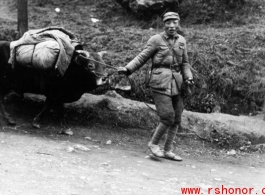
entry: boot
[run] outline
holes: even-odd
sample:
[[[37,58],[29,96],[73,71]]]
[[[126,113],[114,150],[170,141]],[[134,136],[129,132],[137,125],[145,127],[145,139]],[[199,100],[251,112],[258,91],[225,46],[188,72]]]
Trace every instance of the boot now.
[[[148,146],[150,150],[155,156],[159,157],[163,157],[163,153],[160,148],[158,144],[161,138],[165,132],[168,128],[168,126],[160,122],[155,131],[150,142],[149,141]]]
[[[180,126],[175,124],[171,126],[168,129],[167,136],[164,148],[164,157],[172,160],[181,161],[182,159],[182,158],[176,155],[172,152],[173,148],[173,142],[175,138],[177,131],[179,127]]]
[[[182,161],[182,158],[179,156],[175,154],[171,151],[166,152],[165,150],[164,153],[164,158],[171,160],[178,161]]]

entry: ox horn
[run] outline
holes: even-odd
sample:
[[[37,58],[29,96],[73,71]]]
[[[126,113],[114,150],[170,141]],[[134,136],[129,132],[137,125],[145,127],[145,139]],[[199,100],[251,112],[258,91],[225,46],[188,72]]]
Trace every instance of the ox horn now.
[[[76,52],[80,54],[84,54],[85,56],[85,57],[89,58],[90,57],[90,53],[88,51],[80,50],[76,50]]]
[[[85,64],[87,64],[89,60],[90,59],[88,59],[90,55],[89,52],[81,50],[77,50],[75,51],[79,54],[82,54],[77,56],[76,55],[75,62],[80,65]]]
[[[98,52],[98,54],[102,59],[104,55],[107,54],[107,51],[102,51]]]

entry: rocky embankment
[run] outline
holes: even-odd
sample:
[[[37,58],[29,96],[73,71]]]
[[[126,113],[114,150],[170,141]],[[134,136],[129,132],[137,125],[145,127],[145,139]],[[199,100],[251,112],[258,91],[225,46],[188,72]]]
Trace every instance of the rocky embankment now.
[[[230,115],[219,113],[211,113],[209,114],[184,111],[182,123],[182,127],[179,133],[183,135],[194,135],[199,137],[203,140],[215,143],[221,146],[236,148],[243,150],[259,151],[262,152],[265,141],[265,121],[262,121],[263,117],[237,116]],[[84,94],[79,101],[65,105],[69,118],[78,118],[84,120],[90,120],[92,118],[105,124],[114,125],[129,128],[154,129],[158,120],[154,105],[146,104],[142,102],[134,101],[129,99],[125,99],[114,91],[108,91],[105,95],[100,95]],[[25,97],[34,101],[43,101],[44,97],[30,94],[26,94]]]

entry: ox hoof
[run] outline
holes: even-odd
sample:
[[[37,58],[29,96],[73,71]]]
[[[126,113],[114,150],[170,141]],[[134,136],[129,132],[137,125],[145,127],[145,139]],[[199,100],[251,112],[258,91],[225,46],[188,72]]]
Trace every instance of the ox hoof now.
[[[8,124],[11,125],[16,125],[16,122],[12,119],[8,119]]]
[[[31,125],[35,128],[40,129],[40,125],[36,123],[34,123]]]
[[[68,130],[63,130],[59,133],[62,134],[63,134],[71,136],[73,135],[73,131],[70,129],[66,129]]]

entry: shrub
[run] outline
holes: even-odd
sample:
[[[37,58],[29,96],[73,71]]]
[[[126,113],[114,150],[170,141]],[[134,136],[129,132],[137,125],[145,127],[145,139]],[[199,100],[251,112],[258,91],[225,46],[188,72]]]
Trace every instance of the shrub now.
[[[17,40],[19,38],[19,34],[18,31],[17,31],[10,29],[4,29],[0,31],[0,40],[11,41]]]

